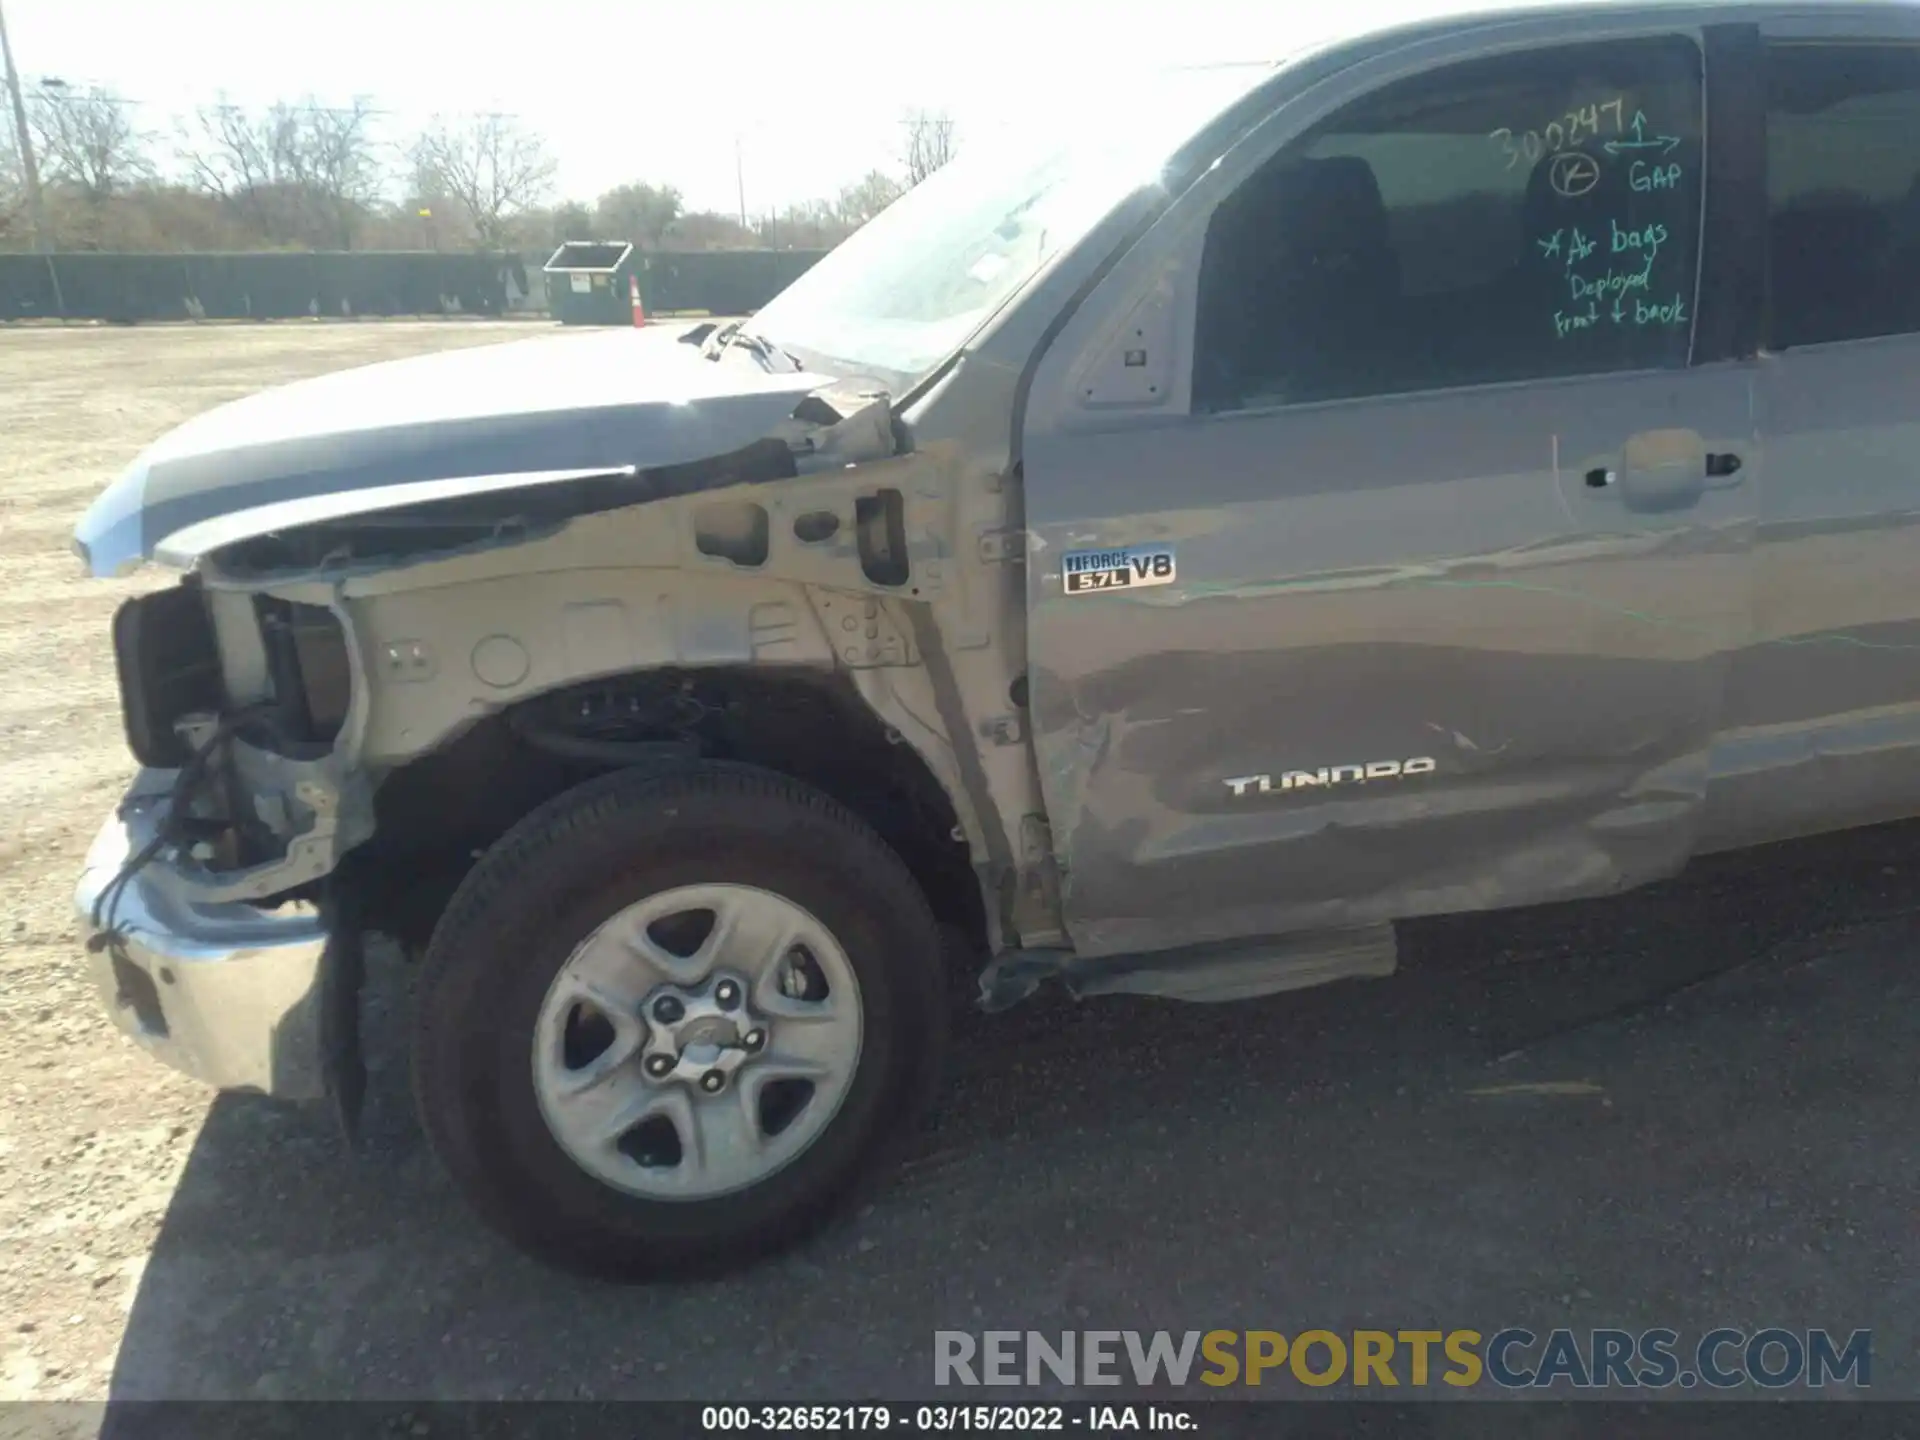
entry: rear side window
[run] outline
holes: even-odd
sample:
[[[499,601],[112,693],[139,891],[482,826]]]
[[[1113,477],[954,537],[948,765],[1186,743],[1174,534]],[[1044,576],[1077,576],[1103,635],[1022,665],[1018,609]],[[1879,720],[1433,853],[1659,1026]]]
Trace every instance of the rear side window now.
[[[1770,256],[1770,344],[1776,348],[1920,331],[1920,50],[1890,44],[1773,44],[1767,55],[1767,144]]]
[[[1686,365],[1691,343],[1701,202],[1703,92],[1699,49],[1681,36],[1518,53],[1457,65],[1384,88],[1338,112],[1290,145],[1219,207],[1209,227],[1201,276],[1194,383],[1196,408],[1216,410],[1410,392],[1541,377]]]

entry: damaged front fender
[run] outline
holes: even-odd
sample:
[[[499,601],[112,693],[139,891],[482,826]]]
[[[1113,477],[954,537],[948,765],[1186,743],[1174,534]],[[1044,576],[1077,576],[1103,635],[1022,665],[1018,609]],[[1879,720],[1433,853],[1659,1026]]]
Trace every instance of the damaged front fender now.
[[[324,702],[349,698],[337,733],[310,735],[299,713],[274,721],[326,751],[293,761],[235,742],[239,796],[287,854],[243,870],[194,876],[198,884],[250,899],[319,883],[367,833],[367,792],[491,716],[574,686],[644,672],[766,667],[835,675],[869,707],[892,743],[908,745],[943,792],[980,877],[993,929],[1043,943],[1059,934],[1052,892],[1015,874],[1051,863],[1017,837],[1045,831],[1025,743],[1020,568],[993,539],[1018,531],[1018,495],[998,454],[979,452],[940,428],[918,437],[884,391],[810,372],[774,372],[736,346],[714,357],[648,331],[510,344],[372,367],[297,385],[214,411],[152,447],[96,504],[78,529],[78,548],[103,573],[153,557],[191,570],[208,595],[228,701],[264,703],[284,688],[261,651],[261,605],[331,614],[335,638],[314,627],[324,664],[340,672]],[[1038,896],[1007,912],[1005,896]]]

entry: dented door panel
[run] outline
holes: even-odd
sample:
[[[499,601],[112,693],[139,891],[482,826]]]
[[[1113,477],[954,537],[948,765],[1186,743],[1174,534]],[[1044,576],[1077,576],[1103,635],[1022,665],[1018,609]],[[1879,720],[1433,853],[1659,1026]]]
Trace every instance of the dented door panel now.
[[[1064,903],[1077,947],[1089,955],[1603,893],[1673,873],[1695,848],[1731,653],[1750,631],[1754,495],[1759,473],[1749,369],[1732,366],[1212,418],[1128,418],[1103,432],[1028,433],[1027,500],[1038,553],[1030,577],[1037,756],[1066,876]],[[1622,467],[1690,463],[1723,448],[1747,455],[1746,484],[1702,491],[1692,506],[1644,511],[1623,500]],[[1061,579],[1064,553],[1137,545],[1167,546],[1176,578],[1158,586],[1069,595]]]
[[[1023,431],[1036,758],[1063,869],[1063,911],[1079,952],[1100,955],[1598,895],[1675,873],[1699,846],[1732,658],[1752,637],[1754,530],[1765,468],[1753,365],[1673,347],[1534,355],[1510,374],[1476,370],[1481,325],[1453,303],[1494,297],[1518,315],[1544,296],[1551,336],[1617,337],[1632,307],[1569,311],[1563,284],[1601,274],[1590,237],[1612,236],[1606,256],[1693,230],[1681,210],[1657,225],[1630,167],[1640,147],[1682,153],[1703,88],[1674,32],[1594,13],[1538,35],[1541,65],[1467,51],[1363,67],[1260,122],[1116,267],[1039,363]],[[1491,184],[1449,137],[1482,144],[1482,105],[1524,109],[1526,87],[1550,71],[1575,89],[1604,72],[1652,106],[1613,147],[1587,147],[1606,184],[1542,166],[1512,203],[1520,229],[1558,269],[1537,291],[1518,253],[1488,282],[1414,265],[1394,226],[1432,202],[1372,137],[1431,123],[1461,194]],[[1166,555],[1166,574],[1068,590],[1069,554]],[[1108,393],[1095,378],[1116,342],[1124,365],[1150,377],[1139,393]],[[1700,252],[1715,265],[1717,211],[1707,207]],[[1675,309],[1687,306],[1687,265],[1667,273]],[[1723,296],[1689,334],[1719,336]],[[1327,358],[1254,369],[1266,353]]]

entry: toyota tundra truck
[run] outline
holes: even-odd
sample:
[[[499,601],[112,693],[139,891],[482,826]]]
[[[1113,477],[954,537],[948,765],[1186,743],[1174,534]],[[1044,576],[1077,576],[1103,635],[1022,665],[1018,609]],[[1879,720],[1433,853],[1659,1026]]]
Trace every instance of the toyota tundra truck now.
[[[1676,874],[1694,855],[1920,814],[1920,16],[1897,5],[1622,3],[1449,13],[1301,45],[1279,60],[1131,79],[1018,146],[964,151],[749,318],[536,338],[352,370],[267,391],[196,417],[133,460],[79,522],[76,550],[100,576],[157,563],[180,578],[123,606],[112,626],[126,736],[141,769],[87,858],[76,901],[88,959],[118,1026],[160,1060],[218,1087],[358,1108],[364,938],[419,962],[410,1064],[425,1135],[472,1208],[517,1245],[553,1264],[631,1279],[713,1271],[796,1241],[883,1173],[935,1087],[955,974],[992,1010],[1043,986],[1213,1001],[1390,974],[1402,920],[1610,894]]]

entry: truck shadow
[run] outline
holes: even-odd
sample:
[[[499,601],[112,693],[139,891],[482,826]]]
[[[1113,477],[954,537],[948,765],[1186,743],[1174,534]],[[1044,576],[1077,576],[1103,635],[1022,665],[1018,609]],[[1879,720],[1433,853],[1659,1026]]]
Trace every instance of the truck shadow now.
[[[1910,1134],[1920,1022],[1912,957],[1920,826],[1908,824],[1704,862],[1683,880],[1613,901],[1410,926],[1401,975],[1223,1007],[1045,997],[1000,1017],[959,1016],[948,1096],[900,1178],[865,1208],[798,1252],[712,1285],[621,1290],[548,1273],[512,1254],[469,1217],[423,1147],[396,1059],[371,1075],[364,1154],[350,1161],[327,1116],[229,1096],[214,1103],[170,1206],[129,1318],[112,1382],[113,1398],[901,1398],[932,1393],[933,1330],[1384,1327],[1823,1325],[1914,1339],[1920,1296],[1892,1278],[1911,1274],[1911,1202],[1920,1168]],[[367,1022],[370,1056],[403,1055],[409,977],[391,963],[373,968]]]

